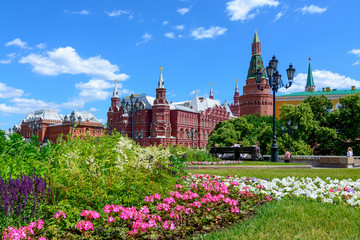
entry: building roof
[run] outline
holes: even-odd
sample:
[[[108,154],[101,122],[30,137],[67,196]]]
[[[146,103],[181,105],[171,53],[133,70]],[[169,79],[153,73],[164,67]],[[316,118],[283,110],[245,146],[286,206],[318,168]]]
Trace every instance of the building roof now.
[[[276,96],[276,98],[283,98],[297,96],[312,96],[331,95],[341,95],[354,94],[358,92],[360,92],[360,89],[350,90],[338,90],[334,89],[330,91],[316,91],[310,92],[312,91],[307,92],[307,91],[302,92],[298,92],[289,94],[287,94]]]
[[[56,110],[46,109],[40,109],[42,110],[37,110],[34,112],[32,112],[28,113],[24,120],[24,122],[27,122],[40,121],[40,119],[44,120],[57,121],[62,121],[61,117],[58,114]]]
[[[76,110],[72,111],[74,112],[76,120],[78,120],[79,116],[81,116],[82,121],[80,122],[85,122],[87,121],[91,123],[96,123],[101,124],[101,122],[97,119],[96,118],[91,111],[83,111]],[[70,113],[69,116],[67,117],[70,117]]]
[[[258,36],[257,31],[255,28],[254,40],[253,38],[253,43],[257,43],[260,42]]]
[[[308,69],[307,80],[306,87],[315,86],[312,72],[311,63],[311,59],[309,56],[309,64]]]

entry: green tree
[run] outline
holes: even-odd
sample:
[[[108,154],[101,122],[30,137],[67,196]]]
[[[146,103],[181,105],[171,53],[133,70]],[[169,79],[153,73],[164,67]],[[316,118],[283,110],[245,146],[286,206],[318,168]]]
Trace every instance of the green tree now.
[[[326,117],[330,114],[330,110],[333,108],[333,104],[330,99],[323,95],[319,96],[310,96],[305,99],[304,102],[309,104],[313,114],[314,114],[314,119],[315,121],[319,121],[321,125],[325,123],[326,121]]]
[[[346,154],[346,148],[350,146],[354,149],[354,151],[359,153],[360,149],[359,144],[357,140],[360,135],[360,120],[359,122],[360,114],[360,93],[356,93],[340,98],[341,107],[330,114],[327,119],[328,121],[328,125],[337,130],[338,134],[338,146],[341,146],[342,150],[339,149],[339,154]]]

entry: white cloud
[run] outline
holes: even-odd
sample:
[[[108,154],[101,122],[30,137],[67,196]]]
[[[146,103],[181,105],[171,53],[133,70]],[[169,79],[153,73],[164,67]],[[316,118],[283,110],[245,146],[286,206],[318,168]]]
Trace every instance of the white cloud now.
[[[33,67],[32,71],[42,75],[55,76],[62,74],[83,74],[108,80],[118,79],[119,80],[126,80],[129,76],[125,74],[115,74],[119,69],[117,65],[113,65],[107,60],[101,58],[100,56],[92,57],[85,59],[81,58],[77,53],[72,47],[61,48],[56,49],[52,51],[49,51],[44,54],[38,54],[32,53],[25,57],[21,58],[19,62],[24,64],[27,63]]]
[[[8,58],[4,60],[0,60],[0,64],[7,64],[11,63],[14,58],[15,58],[16,54],[17,53],[11,53],[6,55],[7,57]]]
[[[114,85],[107,81],[106,81],[99,79],[91,79],[89,82],[85,83],[80,82],[74,86],[78,89],[93,89],[91,88],[98,89],[107,89],[113,87],[114,87]],[[120,83],[116,84],[121,88],[121,84]]]
[[[19,97],[23,95],[24,91],[20,89],[16,89],[12,87],[6,86],[6,84],[1,82],[0,82],[0,98],[8,98]]]
[[[130,20],[134,19],[133,18],[132,12],[129,10],[114,10],[110,12],[105,11],[106,14],[111,17],[115,17],[123,15],[128,15]]]
[[[82,15],[89,15],[90,13],[91,12],[87,10],[75,11],[64,10],[65,13],[77,14]]]
[[[321,13],[325,12],[327,9],[328,8],[321,8],[317,6],[313,5],[309,5],[311,6],[306,6],[304,7],[300,10],[303,14],[310,13],[310,14]]]
[[[48,46],[44,43],[41,43],[35,46],[40,49],[44,49]]]
[[[281,18],[285,13],[284,11],[280,11],[276,16],[274,20],[272,21],[275,22]]]
[[[163,34],[168,38],[174,39],[175,37],[173,32],[170,32]]]
[[[138,45],[147,43],[148,41],[152,39],[152,35],[146,32],[146,33],[143,34],[142,37],[143,40],[139,42],[136,43],[136,46],[138,46]]]
[[[48,103],[44,101],[40,100],[24,98],[14,98],[8,101],[16,104],[16,107],[20,107],[26,109],[30,109],[27,111],[30,111],[34,109],[38,109],[47,108],[56,109],[60,106],[59,105],[53,102],[50,102]]]
[[[17,107],[9,106],[5,104],[1,103],[0,106],[0,113],[5,114],[12,114],[17,113],[17,114],[21,113],[24,114],[23,110],[21,108]]]
[[[351,78],[344,75],[340,75],[340,74],[325,70],[314,70],[313,73],[314,82],[316,86],[316,91],[322,91],[322,87],[329,87],[332,89],[340,89],[349,88],[352,86],[360,87],[360,81]],[[302,92],[306,90],[305,89],[307,78],[307,73],[299,73],[294,79],[293,85],[287,89],[283,88],[279,89],[279,92],[284,93]]]
[[[205,28],[201,27],[198,28],[192,31],[191,36],[193,36],[196,40],[200,39],[209,38],[213,38],[217,36],[224,35],[227,30],[228,29],[217,26],[216,27],[212,26],[210,28],[206,30]]]
[[[27,43],[22,41],[21,39],[17,38],[13,39],[15,40],[10,41],[5,44],[6,47],[12,46],[16,46],[24,49],[28,49]]]
[[[360,57],[360,49],[353,49],[347,52],[350,54],[353,54],[359,57]],[[352,64],[353,65],[360,65],[360,60],[357,61]]]
[[[274,7],[278,6],[279,2],[275,0],[232,0],[226,3],[227,7],[226,6],[226,11],[230,17],[230,20],[235,21],[239,20],[243,21],[245,20],[254,18],[257,12],[253,12],[254,10],[258,10],[259,8],[268,6],[269,7]]]
[[[356,55],[360,57],[360,49],[353,49],[348,52],[348,53]]]
[[[178,30],[182,30],[186,27],[183,25],[177,25],[175,28]]]
[[[98,109],[97,109],[93,107],[91,108],[90,109],[91,112],[98,111]]]
[[[162,24],[163,26],[164,24],[164,26],[169,24],[171,22],[167,21],[163,21]]]
[[[181,9],[177,9],[177,12],[182,15],[183,15],[189,12],[190,10],[190,8],[179,8]]]

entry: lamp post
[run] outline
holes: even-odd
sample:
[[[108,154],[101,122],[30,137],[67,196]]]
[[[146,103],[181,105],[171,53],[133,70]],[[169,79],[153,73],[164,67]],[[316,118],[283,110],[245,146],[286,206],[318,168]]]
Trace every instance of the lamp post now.
[[[70,116],[70,119],[72,130],[71,132],[73,135],[76,121],[77,120],[78,120],[78,125],[80,125],[82,120],[82,118],[80,115],[76,120],[75,113],[74,111],[73,111]],[[64,118],[64,121],[68,121],[68,117],[66,115]]]
[[[137,98],[135,101],[135,96],[132,94],[131,93],[130,100],[131,101],[126,101],[124,98],[121,102],[121,106],[123,107],[124,111],[126,110],[129,114],[130,112],[131,120],[131,138],[134,139],[134,118],[133,120],[134,113],[140,113],[143,109],[144,106],[143,105]]]
[[[36,123],[36,119],[32,125],[33,135],[36,136],[34,135],[38,136],[37,135],[38,126],[39,126],[37,122]]]
[[[268,84],[273,92],[273,143],[271,147],[271,162],[278,162],[278,149],[276,137],[275,110],[276,112],[275,105],[275,97],[277,91],[282,87],[288,88],[292,85],[293,79],[295,73],[295,69],[291,63],[288,69],[286,70],[289,84],[285,85],[283,83],[281,77],[277,69],[278,65],[278,61],[274,55],[269,62],[269,64],[266,68],[266,73],[268,77]],[[255,72],[255,78],[257,85],[258,89],[262,91],[267,88],[267,85],[260,85],[263,78],[263,74],[260,68]]]
[[[288,133],[288,148],[291,153],[290,142],[290,136],[293,132],[295,133],[297,131],[298,127],[297,123],[294,123],[293,126],[290,119],[288,120],[287,121],[287,125],[288,125],[287,129]],[[282,123],[281,127],[282,133],[284,133],[285,127]]]
[[[191,130],[187,132],[189,138],[191,138],[192,144],[192,149],[194,147],[193,142],[194,137],[196,140],[197,136],[197,132],[198,134],[197,130],[194,130],[194,128],[191,128]]]

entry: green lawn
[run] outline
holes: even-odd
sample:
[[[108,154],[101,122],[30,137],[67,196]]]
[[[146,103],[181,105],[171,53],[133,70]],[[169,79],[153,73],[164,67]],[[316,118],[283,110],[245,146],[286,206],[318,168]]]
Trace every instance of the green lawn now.
[[[257,209],[257,215],[249,220],[235,224],[230,228],[226,230],[212,232],[209,234],[199,237],[199,239],[360,239],[360,209],[347,206],[322,203],[298,198],[289,200],[284,200],[275,202],[262,206]]]
[[[240,176],[255,177],[264,179],[269,178],[269,179],[278,178],[282,178],[290,176],[300,177],[309,177],[314,178],[318,176],[323,179],[327,177],[335,178],[340,179],[348,179],[350,178],[354,180],[360,178],[360,168],[356,169],[214,169],[208,170],[210,169],[187,170],[188,173],[206,174],[222,175],[225,176],[229,175],[236,176],[234,175]]]
[[[228,229],[215,231],[209,234],[200,236],[198,239],[360,239],[360,208],[353,208],[349,206],[334,204],[327,204],[299,198],[294,198],[271,202],[257,209],[257,214],[251,219],[243,222],[237,223]],[[342,179],[351,179],[355,180],[360,178],[360,169],[224,169],[188,170],[188,172],[193,173],[225,175],[256,177],[265,179],[282,178],[289,176],[304,177],[309,177],[314,178],[318,176],[323,179],[327,177]]]

